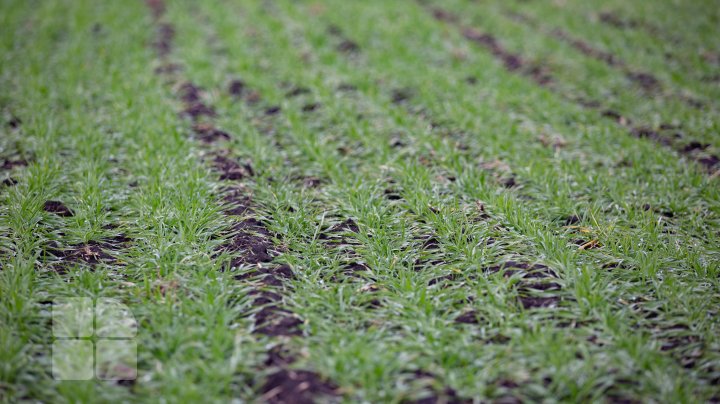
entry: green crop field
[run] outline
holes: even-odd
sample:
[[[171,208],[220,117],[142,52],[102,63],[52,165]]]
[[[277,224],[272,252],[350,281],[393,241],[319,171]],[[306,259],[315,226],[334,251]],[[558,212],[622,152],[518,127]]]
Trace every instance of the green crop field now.
[[[204,402],[313,403],[720,402],[720,4],[715,0],[680,1],[564,0],[144,0],[0,0],[0,402]],[[69,312],[90,327],[87,333],[63,324]],[[123,322],[103,311],[104,302],[117,302]]]

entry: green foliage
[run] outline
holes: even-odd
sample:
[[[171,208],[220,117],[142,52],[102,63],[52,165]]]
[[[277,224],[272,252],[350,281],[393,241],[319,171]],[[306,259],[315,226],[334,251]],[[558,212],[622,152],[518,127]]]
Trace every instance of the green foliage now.
[[[22,124],[0,128],[0,161],[28,161],[0,174],[17,180],[16,186],[0,186],[0,398],[9,401],[198,401],[257,400],[267,373],[267,349],[280,343],[297,357],[294,368],[310,369],[337,384],[347,402],[401,402],[452,388],[458,396],[488,400],[511,396],[525,400],[592,401],[608,399],[691,402],[718,398],[720,347],[718,341],[720,196],[717,178],[683,155],[645,139],[629,136],[626,128],[572,102],[573,97],[595,99],[645,125],[677,124],[687,138],[708,144],[705,153],[718,155],[718,87],[702,81],[716,69],[711,54],[719,45],[716,8],[660,2],[440,2],[241,0],[169,1],[163,19],[176,29],[170,60],[184,67],[175,82],[153,72],[160,64],[152,47],[157,27],[143,2],[9,1],[0,16],[0,111],[5,121],[18,116]],[[138,321],[139,378],[131,387],[105,382],[53,381],[50,363],[50,305],[53,298],[75,296],[115,297],[130,307]],[[268,337],[254,332],[253,281],[236,278],[254,266],[228,264],[239,252],[222,252],[232,226],[244,217],[224,214],[223,187],[233,185],[252,198],[252,212],[273,234],[275,263],[289,263],[296,276],[278,288],[283,306],[303,319],[302,337]],[[231,140],[205,145],[193,138],[192,122],[177,113],[183,108],[175,93],[184,80],[198,85],[218,114],[213,124],[232,135]],[[558,83],[552,88],[541,87],[525,76],[508,71],[486,49],[469,42],[455,24],[493,33],[507,49],[551,70]],[[664,85],[654,96],[634,88],[623,71],[590,57],[548,33],[554,26],[616,55],[630,67],[652,72]],[[79,262],[61,269],[52,252],[123,234],[131,241],[113,253],[118,260],[91,265]],[[209,162],[217,150],[252,164],[255,176],[232,182],[220,181]],[[652,21],[655,35],[637,26],[623,29],[600,21],[608,9],[630,20]],[[232,79],[242,79],[262,100],[249,104],[226,92]],[[64,217],[43,210],[46,200],[62,201],[75,215]],[[436,20],[428,10],[437,5],[460,17],[453,25]],[[330,228],[351,219],[359,232],[331,233]],[[532,15],[544,28],[519,23],[512,13]],[[707,104],[698,110],[681,100],[686,95]],[[528,291],[528,281],[548,286]],[[269,106],[281,107],[275,116],[265,113]],[[308,93],[287,95],[300,86]]]

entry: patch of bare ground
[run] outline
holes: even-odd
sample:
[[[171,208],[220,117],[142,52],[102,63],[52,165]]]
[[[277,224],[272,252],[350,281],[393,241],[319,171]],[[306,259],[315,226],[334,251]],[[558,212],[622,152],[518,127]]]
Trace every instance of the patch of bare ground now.
[[[99,241],[89,241],[84,243],[62,247],[55,242],[51,242],[45,251],[57,259],[51,266],[59,273],[65,273],[68,267],[80,263],[92,266],[102,263],[121,265],[115,255],[120,251],[128,247],[132,240],[124,235],[120,234],[116,236],[105,238]]]
[[[74,216],[74,212],[64,204],[62,202],[54,200],[49,200],[44,203],[43,208],[44,211],[55,214],[62,217],[69,217]]]
[[[336,402],[339,395],[339,388],[333,383],[324,379],[318,374],[314,372],[306,370],[296,370],[285,368],[281,368],[267,377],[260,390],[262,401],[273,404],[288,404],[292,403],[301,404],[312,404],[317,402],[318,398],[324,398],[325,401],[331,400]]]

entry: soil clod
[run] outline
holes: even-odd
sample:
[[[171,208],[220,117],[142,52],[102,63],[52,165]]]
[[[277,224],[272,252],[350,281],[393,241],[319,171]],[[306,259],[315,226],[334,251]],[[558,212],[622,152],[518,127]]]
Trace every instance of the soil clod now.
[[[478,322],[477,313],[474,311],[468,311],[470,312],[466,312],[455,318],[455,322],[457,323],[468,324],[477,324]]]
[[[688,144],[681,149],[685,153],[689,153],[695,151],[701,151],[706,149],[711,146],[710,145],[706,143],[696,142],[698,141],[693,141]]]
[[[196,121],[202,116],[215,117],[216,113],[214,109],[202,103],[194,103],[189,105],[183,110],[183,114],[191,118]]]
[[[310,103],[303,106],[302,109],[303,112],[311,112],[317,110],[319,107],[320,109],[321,104],[317,103]]]
[[[22,123],[22,120],[19,118],[13,115],[7,123],[8,127],[9,127],[12,129],[16,129],[20,127]]]
[[[346,220],[333,226],[327,230],[327,233],[340,233],[350,231],[348,232],[359,233],[359,227],[355,221],[351,219]]]
[[[201,98],[201,89],[190,82],[186,82],[181,85],[178,91],[180,96],[180,99],[184,102],[190,104],[200,102]]]
[[[392,91],[391,96],[392,103],[396,104],[400,104],[403,103],[411,98],[413,94],[411,90],[409,89],[396,89]]]
[[[228,180],[232,181],[239,180],[253,176],[254,172],[251,165],[248,163],[241,164],[234,160],[221,155],[216,155],[213,161],[213,165],[216,170],[220,172],[220,180]]]
[[[359,52],[360,48],[360,46],[355,42],[351,40],[345,39],[340,42],[337,46],[337,50],[343,53],[347,53],[350,54]]]
[[[542,308],[555,307],[560,302],[560,298],[554,296],[546,297],[524,297],[519,297],[520,302],[524,309]]]
[[[272,404],[286,404],[290,403],[301,404],[312,404],[317,402],[316,397],[324,396],[333,397],[339,395],[337,386],[330,382],[323,380],[317,373],[306,370],[298,370],[282,369],[270,375],[261,389],[262,397],[262,401]]]
[[[281,110],[281,107],[279,106],[271,106],[264,110],[265,115],[274,115],[278,114]]]
[[[391,201],[396,201],[401,200],[403,199],[401,195],[396,190],[392,189],[386,189],[384,192],[385,198]]]
[[[238,189],[231,189],[223,195],[223,199],[226,204],[225,209],[222,211],[227,215],[235,215],[239,216],[251,211],[251,198],[245,194],[242,190]]]
[[[315,177],[307,177],[303,178],[303,186],[307,188],[315,188],[319,187],[322,183],[323,182],[321,178]]]
[[[508,178],[504,180],[503,180],[501,184],[506,188],[514,188],[518,186],[518,184],[514,176],[512,176]]]
[[[718,156],[714,155],[710,155],[710,156],[699,158],[697,161],[708,170],[712,170],[716,168],[720,163],[720,159]]]
[[[620,114],[619,112],[611,110],[604,110],[601,115],[604,117],[610,118],[620,125],[625,126],[631,124],[631,121],[625,117]]]
[[[198,136],[199,140],[205,143],[213,143],[217,141],[224,140],[230,140],[231,136],[227,133],[209,124],[197,124],[192,127],[194,131]]]
[[[305,87],[294,87],[286,93],[286,97],[291,97],[289,98],[295,97],[306,94],[310,94],[311,90]]]
[[[254,332],[270,336],[288,336],[301,335],[301,331],[299,327],[302,323],[302,321],[286,310],[273,305],[269,305],[260,310],[255,316],[255,323],[257,327]]]
[[[648,92],[656,92],[661,89],[661,85],[658,79],[654,76],[648,73],[640,72],[628,72],[627,75],[630,80],[640,86],[644,90]]]
[[[72,263],[82,262],[87,264],[94,265],[104,262],[111,263],[117,260],[106,251],[113,250],[118,250],[124,246],[129,241],[121,243],[115,243],[111,240],[105,240],[101,242],[91,241],[83,244],[72,246],[67,249],[49,248],[48,252],[62,260],[58,265],[60,269],[66,265]]]
[[[43,209],[47,212],[53,213],[59,216],[66,217],[70,217],[74,216],[74,212],[60,201],[49,200],[44,203]]]
[[[241,96],[246,88],[246,85],[244,81],[237,79],[239,80],[234,80],[230,82],[228,86],[228,90],[229,94],[236,97]]]
[[[234,258],[231,263],[232,266],[238,266],[248,264],[255,264],[271,262],[273,258],[270,254],[268,249],[272,248],[272,243],[270,240],[270,232],[256,219],[250,218],[236,224],[232,230],[232,236],[227,245],[223,246],[222,249],[231,252],[237,252],[242,254],[238,257]]]
[[[267,353],[267,358],[264,363],[266,366],[270,366],[283,367],[288,365],[296,361],[295,356],[291,354],[289,350],[282,345],[276,345],[270,349]]]
[[[164,23],[158,25],[157,30],[157,34],[155,42],[153,44],[157,52],[160,57],[165,57],[171,53],[172,47],[172,43],[174,39],[175,35],[175,31],[171,24]]]

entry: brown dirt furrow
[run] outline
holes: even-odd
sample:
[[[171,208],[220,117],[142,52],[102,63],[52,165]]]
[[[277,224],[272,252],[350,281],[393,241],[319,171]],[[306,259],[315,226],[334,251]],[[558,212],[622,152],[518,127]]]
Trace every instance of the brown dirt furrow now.
[[[224,199],[226,203],[225,212],[228,216],[239,214],[246,218],[234,224],[229,231],[227,241],[219,248],[219,252],[229,253],[235,257],[230,260],[230,268],[244,268],[248,270],[234,277],[239,281],[252,285],[249,295],[252,299],[255,306],[261,309],[254,315],[255,333],[271,336],[301,336],[302,320],[283,306],[283,297],[282,292],[286,287],[285,282],[296,278],[291,266],[274,264],[274,251],[273,234],[268,230],[264,223],[250,216],[254,211],[251,198],[236,188],[230,188],[225,191]]]
[[[482,32],[472,27],[466,26],[461,23],[459,17],[448,11],[438,8],[431,8],[429,11],[435,19],[457,27],[465,38],[485,48],[499,60],[501,61],[506,70],[524,75],[530,78],[538,84],[542,86],[547,86],[553,82],[553,78],[549,73],[546,68],[539,64],[529,62],[520,55],[509,51],[503,47],[496,37],[488,33]]]
[[[598,49],[583,40],[573,37],[567,32],[559,28],[555,28],[550,31],[550,33],[553,37],[568,44],[586,56],[603,62],[609,66],[614,67],[625,67],[627,64],[618,57],[610,52]]]
[[[595,16],[600,23],[619,29],[624,29],[641,30],[654,37],[663,37],[673,43],[678,44],[683,41],[680,38],[665,31],[658,26],[650,22],[628,17],[622,16],[613,11],[604,11],[599,13]]]
[[[274,244],[272,240],[273,236],[264,223],[252,216],[255,209],[250,195],[243,191],[243,187],[230,186],[223,191],[223,199],[226,204],[224,211],[226,215],[232,216],[240,214],[243,218],[232,226],[225,235],[228,240],[218,250],[235,256],[230,261],[231,268],[250,267],[250,272],[235,278],[242,281],[257,278],[256,286],[249,293],[259,311],[254,316],[256,333],[272,336],[288,336],[301,335],[300,326],[303,322],[291,312],[282,307],[282,295],[265,289],[280,291],[287,276],[275,276],[275,272],[284,273],[291,269],[282,266],[267,268],[274,259]],[[212,121],[216,115],[213,108],[203,101],[203,90],[191,82],[186,82],[179,87],[177,94],[179,99],[185,106],[184,112],[190,110],[211,111],[208,113],[188,114],[194,123],[193,129],[202,143],[209,143],[219,139],[229,139],[230,135],[216,128]],[[232,151],[228,149],[221,149],[209,153],[211,165],[218,174],[220,181],[236,182],[252,178],[255,174],[250,162],[239,162],[230,156]],[[247,87],[238,81],[232,81],[228,88],[231,93],[244,94]],[[260,95],[252,91],[246,93],[253,94],[258,101]],[[198,122],[202,116],[206,117],[202,122]]]
[[[525,309],[554,306],[560,302],[560,298],[554,296],[532,297],[539,291],[543,292],[560,289],[560,285],[550,280],[558,278],[549,268],[540,265],[532,267],[528,264],[508,261],[507,265],[516,268],[514,272],[509,270],[505,273],[507,277],[515,273],[519,273],[524,276],[518,284],[519,301]],[[457,146],[461,150],[465,150],[462,144],[462,137],[459,131],[450,127],[429,115],[427,110],[413,106],[412,101],[417,91],[408,87],[391,89],[389,93],[390,101],[394,104],[402,107],[409,113],[428,125],[434,132],[443,137],[451,137],[458,140]],[[421,270],[427,265],[436,265],[444,263],[441,243],[434,234],[427,234],[415,239],[419,249],[429,254],[429,257],[418,257],[414,264],[415,270]],[[482,163],[481,168],[490,172],[499,186],[507,188],[518,188],[522,187],[506,163],[496,160]],[[347,220],[332,227],[327,231],[320,234],[320,239],[327,240],[332,240],[328,233],[347,231],[352,232],[357,232],[358,226],[351,220]],[[389,186],[384,193],[385,198],[391,201],[402,200],[402,195],[395,180],[389,179]],[[452,274],[430,280],[429,286],[441,283],[445,281],[456,281],[463,277],[457,274]],[[363,263],[352,263],[347,267],[350,277],[356,272],[364,272],[369,268]],[[456,21],[451,15],[438,11],[436,17]],[[487,273],[499,272],[500,268],[488,268]],[[486,218],[484,212],[480,212],[482,221]],[[495,49],[500,47],[489,39]],[[431,158],[425,164],[434,164]],[[455,177],[449,177],[447,181],[454,181]],[[540,272],[538,268],[543,268],[546,272]],[[543,277],[537,275],[541,273],[548,275]],[[502,53],[502,49],[497,52]]]
[[[633,125],[633,121],[627,117],[614,110],[605,110],[601,112],[601,116],[607,119],[613,120],[618,125],[626,128],[630,136],[640,139],[645,139],[673,150],[690,160],[694,161],[704,169],[709,174],[714,175],[720,168],[720,163],[717,156],[709,152],[710,145],[690,139],[677,127],[667,124],[662,124],[656,127],[652,127],[639,125]]]
[[[517,72],[530,78],[538,84],[542,86],[546,86],[553,82],[553,77],[549,74],[544,66],[537,64],[532,64],[523,59],[519,54],[513,53],[504,48],[497,39],[497,38],[490,34],[481,32],[471,27],[466,27],[462,29],[462,33],[465,38],[482,46],[489,50],[496,58],[500,60],[508,71],[513,72]]]
[[[251,195],[246,192],[244,186],[231,185],[223,190],[224,213],[229,216],[242,216],[224,235],[228,239],[219,249],[218,253],[226,252],[233,255],[229,266],[249,269],[235,279],[253,285],[248,293],[258,311],[253,314],[255,325],[254,332],[271,337],[302,336],[302,320],[283,305],[284,297],[282,293],[287,287],[286,283],[296,275],[288,265],[271,264],[274,258],[273,235],[263,222],[253,217],[255,210]],[[331,398],[339,396],[339,388],[313,371],[289,369],[289,365],[294,362],[294,358],[282,352],[282,344],[268,350],[268,359],[265,364],[269,368],[277,368],[259,386],[263,401],[271,403],[313,403],[320,397]],[[206,146],[220,140],[229,140],[231,135],[217,128],[212,122],[217,115],[213,107],[205,103],[202,89],[187,81],[179,87],[177,94],[184,107],[180,114],[190,118],[193,123],[193,131],[199,141]],[[146,0],[156,21],[158,32],[154,45],[162,66],[154,71],[160,75],[175,75],[183,70],[183,65],[168,62],[175,31],[172,25],[160,21],[165,13],[165,3],[161,0]],[[235,182],[249,179],[255,175],[251,164],[238,162],[231,158],[231,149],[221,149],[210,154],[213,168],[219,173],[221,181]],[[227,90],[233,97],[243,98],[248,105],[256,105],[261,99],[259,92],[249,89],[242,80],[232,80]],[[352,46],[340,44],[348,51],[354,51]],[[316,106],[307,110],[315,110]]]
[[[632,120],[620,113],[607,108],[603,108],[601,102],[574,97],[564,93],[555,86],[555,81],[547,68],[540,66],[529,66],[520,55],[507,51],[494,36],[463,25],[458,17],[447,11],[438,8],[428,9],[435,19],[456,27],[463,35],[467,39],[484,47],[499,60],[500,60],[508,71],[531,77],[537,84],[552,91],[563,99],[571,102],[585,109],[601,109],[601,116],[614,120],[619,125],[627,128],[629,135],[638,138],[649,140],[673,150],[698,164],[704,171],[713,177],[717,177],[720,170],[720,157],[714,154],[694,149],[688,149],[687,145],[697,141],[680,136],[672,135],[643,126],[630,126]],[[577,47],[583,49],[590,55],[594,55],[624,69],[630,79],[645,89],[654,91],[660,87],[659,81],[653,76],[646,73],[633,71],[625,67],[624,63],[610,54],[594,49],[588,44],[575,41]],[[538,24],[526,16],[514,13],[511,18],[524,23]],[[695,100],[684,99],[694,105]]]
[[[656,76],[649,72],[631,68],[627,63],[611,52],[599,49],[593,45],[584,40],[574,37],[569,33],[559,28],[551,28],[544,26],[537,20],[525,14],[509,11],[505,13],[508,17],[517,22],[528,26],[569,45],[586,56],[604,63],[610,67],[622,72],[628,80],[645,92],[651,94],[662,94],[664,86],[661,81]],[[702,109],[706,106],[704,102],[690,96],[673,93],[668,95],[677,99],[689,106],[695,109]]]

